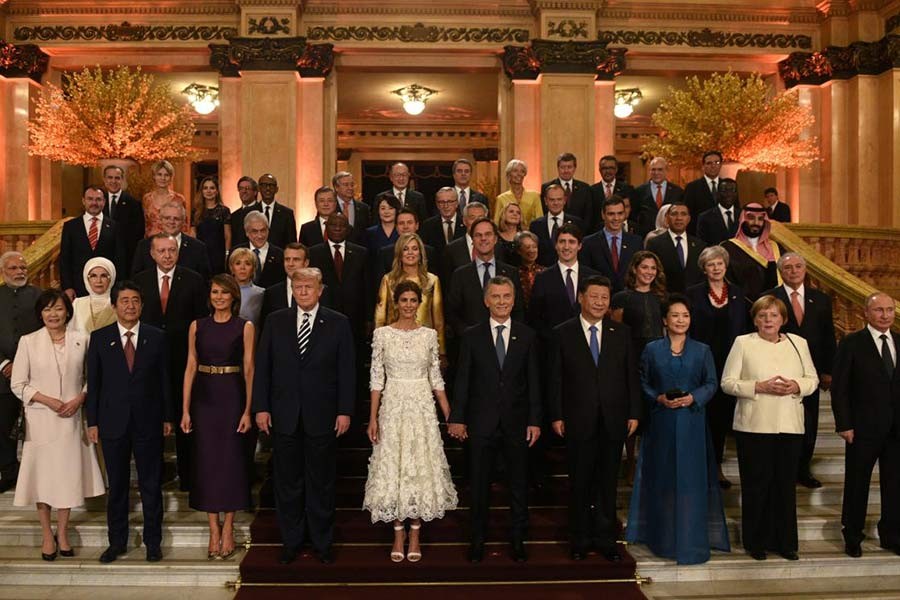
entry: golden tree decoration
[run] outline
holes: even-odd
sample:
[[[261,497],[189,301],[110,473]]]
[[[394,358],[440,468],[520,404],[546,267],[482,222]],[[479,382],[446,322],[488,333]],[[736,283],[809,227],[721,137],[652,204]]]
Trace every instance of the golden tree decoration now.
[[[711,77],[702,81],[695,76],[686,78],[686,90],[670,89],[670,93],[651,118],[661,131],[660,136],[643,147],[650,155],[664,157],[679,166],[695,166],[704,152],[713,149],[721,151],[724,160],[740,163],[750,170],[772,172],[779,168],[790,168],[806,166],[818,158],[817,140],[812,136],[803,136],[804,130],[815,122],[809,107],[799,105],[796,91],[786,91],[774,95],[759,75],[754,74],[744,79],[730,72],[725,74],[714,73]]]
[[[94,166],[104,159],[130,159],[140,163],[188,157],[194,152],[191,146],[195,130],[190,105],[181,105],[173,98],[165,85],[157,83],[153,75],[121,66],[105,74],[99,67],[64,76],[66,80],[62,88],[49,83],[46,93],[37,100],[35,118],[27,123],[30,135],[29,154],[77,165]]]

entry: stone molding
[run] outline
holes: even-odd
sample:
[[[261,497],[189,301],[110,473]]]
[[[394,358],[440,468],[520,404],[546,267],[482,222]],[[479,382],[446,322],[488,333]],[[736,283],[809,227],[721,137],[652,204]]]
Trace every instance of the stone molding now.
[[[846,47],[838,46],[829,46],[819,52],[793,52],[778,65],[780,75],[788,88],[798,85],[820,85],[830,80],[849,79],[858,75],[876,75],[894,68],[900,68],[900,35],[889,35],[875,42],[855,42]]]
[[[48,67],[50,57],[36,45],[30,44],[14,45],[0,40],[0,76],[8,78],[27,77],[39,82]]]
[[[607,44],[665,46],[677,46],[723,48],[727,47],[746,48],[773,48],[784,49],[791,48],[808,49],[812,47],[812,37],[807,35],[775,33],[743,33],[724,31],[715,31],[709,28],[699,30],[679,31],[651,30],[600,30],[596,39]]]
[[[207,41],[229,39],[237,35],[237,28],[228,26],[170,25],[136,25],[124,20],[121,24],[70,26],[63,25],[47,26],[22,26],[14,28],[13,37],[16,41],[101,41],[124,42],[167,41]]]
[[[161,6],[153,4],[137,4],[110,6],[105,6],[100,2],[81,0],[83,1],[72,0],[64,5],[52,4],[37,1],[29,2],[17,2],[11,5],[6,9],[8,15],[41,17],[59,15],[236,15],[240,13],[240,7],[232,0],[207,0],[185,3],[171,3]]]
[[[229,44],[210,44],[210,65],[219,71],[223,77],[239,77],[242,70],[269,70],[298,71],[302,77],[326,77],[334,66],[333,44],[308,44],[305,37],[257,38],[236,37],[231,39]]]
[[[374,26],[310,26],[307,30],[307,38],[314,41],[367,41],[417,43],[438,43],[443,42],[466,43],[482,43],[527,42],[530,38],[529,29],[515,28],[463,27],[448,27],[428,25],[419,22],[412,25]]]
[[[886,19],[885,26],[885,34],[889,34],[895,30],[900,29],[900,13],[896,13]]]
[[[254,17],[248,18],[248,34],[253,35],[265,35],[270,36],[282,33],[288,36],[291,34],[291,19],[287,17],[271,16],[263,16],[258,18]]]
[[[625,69],[625,54],[627,50],[623,48],[607,48],[605,43],[599,42],[533,40],[530,46],[504,46],[503,67],[508,77],[513,80],[520,79],[536,79],[540,73],[596,73],[597,80],[612,80]]]

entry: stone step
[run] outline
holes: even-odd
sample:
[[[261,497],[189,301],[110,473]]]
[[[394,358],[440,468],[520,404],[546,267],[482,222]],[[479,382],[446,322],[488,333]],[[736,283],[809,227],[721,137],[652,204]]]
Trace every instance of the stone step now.
[[[758,600],[762,598],[778,598],[794,600],[846,600],[850,598],[857,600],[897,600],[900,596],[900,573],[879,576],[876,581],[867,577],[830,577],[816,573],[812,578],[734,581],[736,580],[668,582],[655,581],[648,585],[641,586],[641,591],[648,600],[676,599],[683,600]],[[106,600],[104,597],[91,600]]]

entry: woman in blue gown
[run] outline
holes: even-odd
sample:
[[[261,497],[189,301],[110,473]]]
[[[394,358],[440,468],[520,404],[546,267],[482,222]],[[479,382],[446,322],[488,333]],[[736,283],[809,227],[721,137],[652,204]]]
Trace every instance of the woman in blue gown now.
[[[649,425],[642,440],[626,533],[626,541],[645,543],[656,556],[674,559],[680,564],[700,564],[710,559],[710,549],[730,551],[730,547],[718,482],[716,463],[706,421],[705,407],[717,388],[716,370],[709,347],[688,337],[687,332],[690,325],[690,307],[687,298],[679,294],[672,294],[662,308],[667,337],[648,343],[641,357],[642,396],[650,411]]]

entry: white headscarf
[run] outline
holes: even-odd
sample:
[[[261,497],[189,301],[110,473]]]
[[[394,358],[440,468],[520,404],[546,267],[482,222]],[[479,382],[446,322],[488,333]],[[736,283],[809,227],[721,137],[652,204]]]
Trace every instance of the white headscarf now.
[[[114,264],[108,259],[101,257],[96,257],[87,261],[83,270],[83,280],[90,297],[92,305],[98,308],[102,308],[110,304],[110,292],[116,281],[116,270]],[[95,294],[92,290],[88,275],[95,267],[100,267],[106,270],[110,277],[109,286],[104,294]]]

